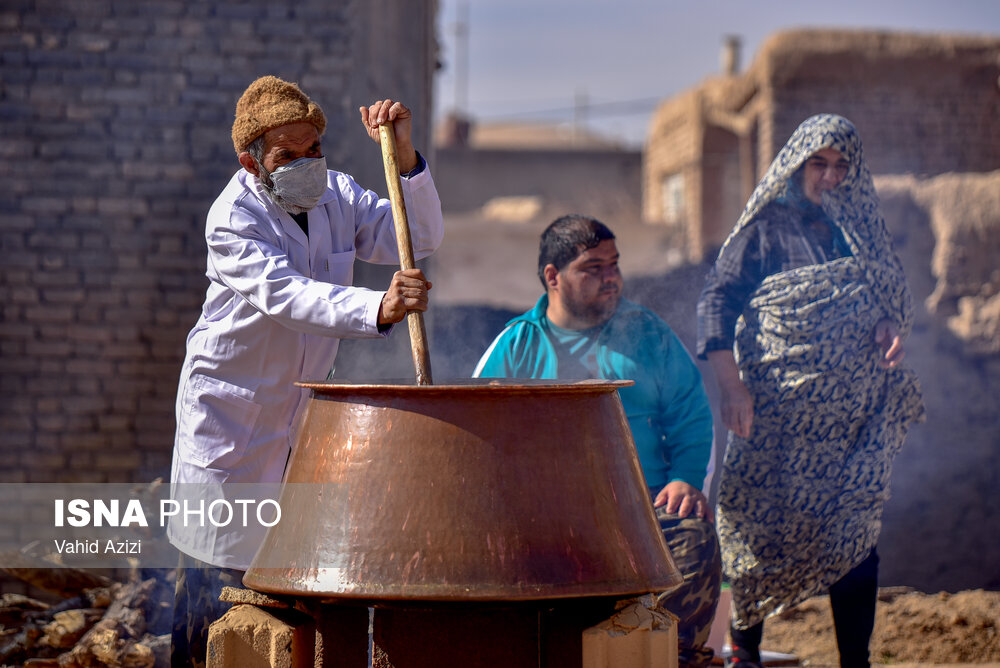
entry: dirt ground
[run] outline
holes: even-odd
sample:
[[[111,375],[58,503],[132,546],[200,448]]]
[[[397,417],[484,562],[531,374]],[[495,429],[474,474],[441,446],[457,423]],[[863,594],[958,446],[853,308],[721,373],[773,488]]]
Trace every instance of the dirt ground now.
[[[965,664],[1000,663],[1000,592],[973,590],[954,593],[925,594],[900,588],[881,590],[871,648],[872,664],[891,666],[906,664]],[[839,665],[828,597],[816,597],[766,622],[763,649],[796,655],[801,666],[812,668]]]

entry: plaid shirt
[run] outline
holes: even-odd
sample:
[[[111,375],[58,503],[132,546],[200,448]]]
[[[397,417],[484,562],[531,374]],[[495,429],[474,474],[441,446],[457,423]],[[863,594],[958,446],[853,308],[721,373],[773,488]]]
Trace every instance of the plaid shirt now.
[[[736,323],[751,295],[767,276],[807,265],[817,264],[852,255],[840,229],[818,206],[810,204],[801,208],[777,200],[765,206],[756,217],[726,243],[708,277],[697,306],[698,324],[697,356],[705,360],[709,351],[733,349]]]

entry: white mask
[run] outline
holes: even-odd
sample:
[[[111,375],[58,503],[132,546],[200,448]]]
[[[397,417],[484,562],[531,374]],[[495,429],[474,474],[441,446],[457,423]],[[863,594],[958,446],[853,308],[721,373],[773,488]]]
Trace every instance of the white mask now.
[[[262,176],[270,176],[271,186],[264,185],[265,190],[277,205],[292,214],[302,213],[315,207],[327,189],[328,176],[325,156],[320,158],[300,158],[279,167],[269,174],[261,168]]]

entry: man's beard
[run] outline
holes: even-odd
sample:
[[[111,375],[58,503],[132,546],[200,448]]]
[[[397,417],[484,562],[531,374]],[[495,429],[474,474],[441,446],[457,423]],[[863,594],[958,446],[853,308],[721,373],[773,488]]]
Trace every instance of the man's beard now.
[[[300,214],[309,210],[287,202],[279,195],[274,192],[273,186],[273,182],[270,176],[270,172],[259,162],[257,164],[260,174],[258,180],[266,195],[278,206],[290,214]]]
[[[614,298],[609,300],[590,303],[574,299],[564,299],[564,304],[567,310],[573,317],[590,323],[594,326],[602,324],[612,317],[617,309],[621,298],[621,291],[616,289]]]

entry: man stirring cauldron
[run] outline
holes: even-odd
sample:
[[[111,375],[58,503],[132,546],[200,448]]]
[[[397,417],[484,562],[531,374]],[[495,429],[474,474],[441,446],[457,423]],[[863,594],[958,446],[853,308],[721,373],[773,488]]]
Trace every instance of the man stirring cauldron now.
[[[557,219],[542,233],[537,274],[547,290],[532,310],[512,320],[489,347],[474,371],[475,377],[634,380],[635,385],[619,391],[654,507],[670,552],[685,582],[660,604],[679,618],[679,658],[681,666],[704,666],[712,659],[713,650],[705,647],[718,600],[721,576],[719,548],[711,509],[701,488],[708,485],[706,474],[711,457],[713,438],[712,417],[699,372],[685,348],[666,323],[651,311],[621,298],[623,283],[614,235],[604,224],[587,216],[571,215]]]
[[[390,202],[359,186],[349,175],[328,170],[320,142],[327,123],[321,109],[294,84],[267,75],[251,83],[237,103],[231,138],[241,167],[209,210],[206,228],[208,290],[199,319],[189,335],[176,403],[177,427],[172,466],[172,483],[280,483],[292,444],[291,426],[304,397],[294,381],[327,377],[342,338],[381,338],[411,310],[426,311],[430,284],[419,269],[397,271],[385,293],[352,286],[354,259],[391,265],[399,262]],[[264,537],[265,526],[187,530],[172,517],[168,537],[182,553],[178,577],[172,656],[173,665],[204,665],[208,627],[226,608],[217,601],[223,585],[238,585]],[[411,113],[402,103],[385,100],[359,110],[366,132],[378,143],[380,125],[392,120],[415,258],[425,257],[436,249],[444,235],[440,202],[427,165],[411,144]]]

